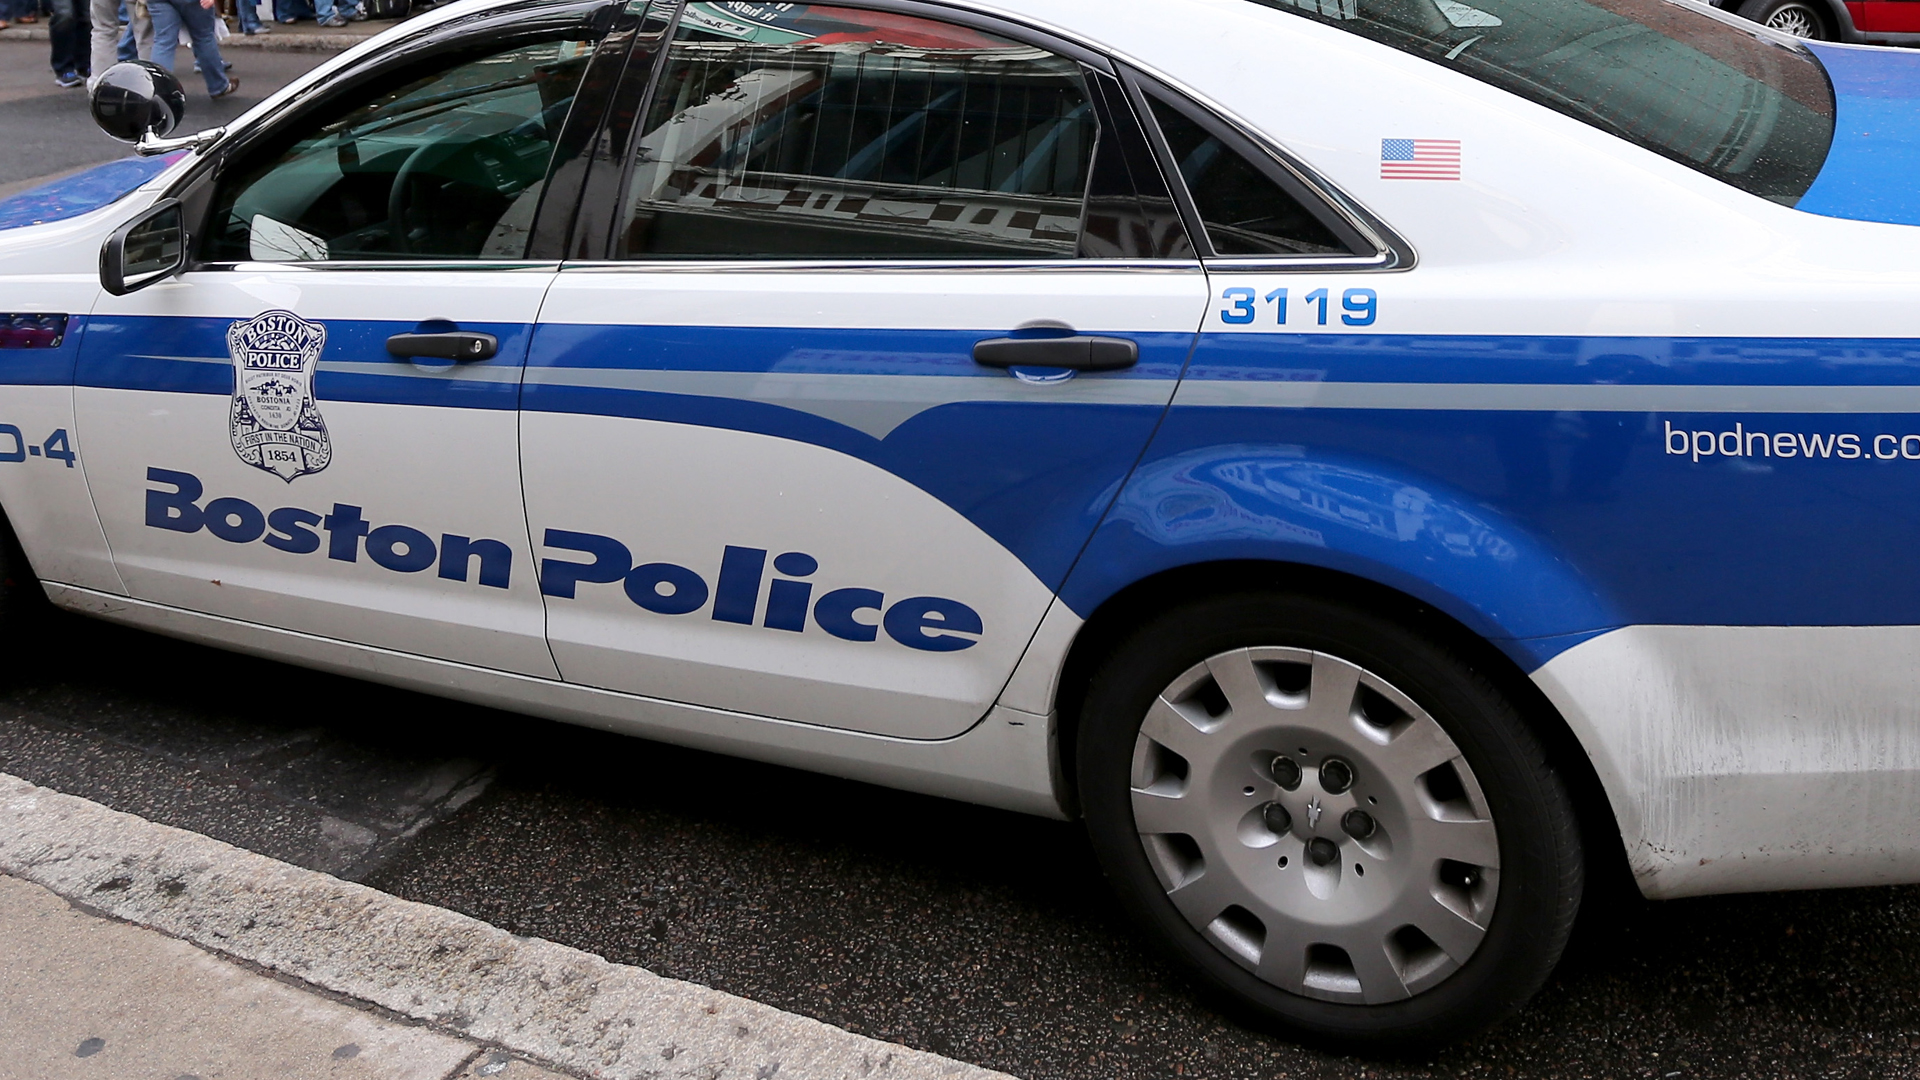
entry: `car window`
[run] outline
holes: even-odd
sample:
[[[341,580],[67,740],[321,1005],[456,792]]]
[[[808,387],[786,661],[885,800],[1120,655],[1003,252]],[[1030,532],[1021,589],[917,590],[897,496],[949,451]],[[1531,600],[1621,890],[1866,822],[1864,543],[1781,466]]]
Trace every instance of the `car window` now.
[[[1792,205],[1809,189],[1824,163],[1833,135],[1836,102],[1823,68],[1803,47],[1702,7],[1657,0],[1417,0],[1252,0],[1262,5],[1296,13],[1430,59],[1584,121],[1754,194]]]
[[[1179,109],[1151,93],[1148,102],[1216,255],[1243,256],[1351,253],[1332,231],[1267,173]]]
[[[297,130],[222,177],[213,202],[212,236],[203,257],[210,261],[297,261],[423,259],[511,259],[523,257],[553,147],[592,50],[590,42],[566,40],[529,44],[441,65],[371,97],[352,95],[351,107],[307,119]]]
[[[617,251],[622,258],[1074,257],[1077,249],[1098,122],[1078,63],[979,30],[917,17],[822,5],[754,5],[762,17],[749,22],[730,5],[695,3],[688,5],[666,55],[633,166],[627,215]]]

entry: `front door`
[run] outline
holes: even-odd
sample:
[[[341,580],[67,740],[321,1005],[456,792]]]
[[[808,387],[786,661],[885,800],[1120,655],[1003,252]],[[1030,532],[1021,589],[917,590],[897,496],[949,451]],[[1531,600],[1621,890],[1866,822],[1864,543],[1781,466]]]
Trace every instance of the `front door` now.
[[[123,297],[101,297],[79,363],[75,421],[90,450],[89,476],[115,562],[133,597],[232,619],[524,674],[554,676],[522,507],[516,430],[519,389],[532,327],[556,266],[527,260],[528,239],[560,126],[565,123],[592,47],[574,31],[462,41],[431,58],[382,74],[254,139],[215,175],[194,269],[175,280]]]
[[[1096,59],[994,28],[849,7],[691,3],[679,15],[630,154],[626,206],[602,262],[563,268],[537,330],[523,402],[523,466],[554,655],[567,681],[766,716],[904,737],[947,738],[976,723],[999,693],[1074,560],[1163,413],[1206,307],[1206,286],[1117,85]]]

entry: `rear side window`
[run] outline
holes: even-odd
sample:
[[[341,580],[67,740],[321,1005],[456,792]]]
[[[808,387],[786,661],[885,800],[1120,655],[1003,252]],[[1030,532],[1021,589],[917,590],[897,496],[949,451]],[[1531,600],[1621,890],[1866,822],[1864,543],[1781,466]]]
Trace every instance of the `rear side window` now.
[[[631,172],[628,213],[619,253],[622,258],[1073,257],[1077,254],[1090,168],[1099,129],[1083,70],[1072,60],[971,28],[913,16],[824,5],[757,5],[765,17],[745,20],[727,4],[688,4],[666,55]]]
[[[1593,125],[1751,193],[1792,206],[1806,193],[1825,162],[1834,131],[1835,100],[1823,67],[1804,49],[1732,19],[1664,0],[1431,0],[1251,0],[1268,7],[1296,13],[1442,64]]]
[[[1267,174],[1193,119],[1151,93],[1147,98],[1172,158],[1191,197],[1214,253],[1221,256],[1351,254],[1331,230]]]

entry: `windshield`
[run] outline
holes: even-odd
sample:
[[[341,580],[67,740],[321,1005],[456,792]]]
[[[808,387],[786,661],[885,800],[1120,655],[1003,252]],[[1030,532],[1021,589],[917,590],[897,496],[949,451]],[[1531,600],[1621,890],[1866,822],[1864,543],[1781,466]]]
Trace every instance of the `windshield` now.
[[[1296,13],[1434,61],[1574,117],[1754,194],[1793,206],[1808,189],[1823,165],[1834,133],[1834,95],[1823,69],[1805,49],[1701,10],[1662,0],[1409,0],[1252,0],[1269,7]]]

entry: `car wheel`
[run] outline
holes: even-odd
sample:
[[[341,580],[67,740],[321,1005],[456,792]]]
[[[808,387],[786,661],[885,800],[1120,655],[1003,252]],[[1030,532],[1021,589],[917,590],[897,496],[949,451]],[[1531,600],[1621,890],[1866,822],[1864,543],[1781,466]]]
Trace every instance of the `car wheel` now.
[[[1210,600],[1170,612],[1126,638],[1097,671],[1080,716],[1076,770],[1087,827],[1100,860],[1131,913],[1183,967],[1240,1011],[1301,1038],[1362,1050],[1403,1051],[1450,1040],[1494,1022],[1518,1007],[1545,982],[1565,944],[1581,900],[1584,865],[1570,797],[1525,721],[1488,680],[1442,646],[1365,610],[1327,599],[1271,593]]]
[[[1740,16],[1749,20],[1803,39],[1824,41],[1833,39],[1834,35],[1827,25],[1827,15],[1806,0],[1748,0],[1737,10]]]

